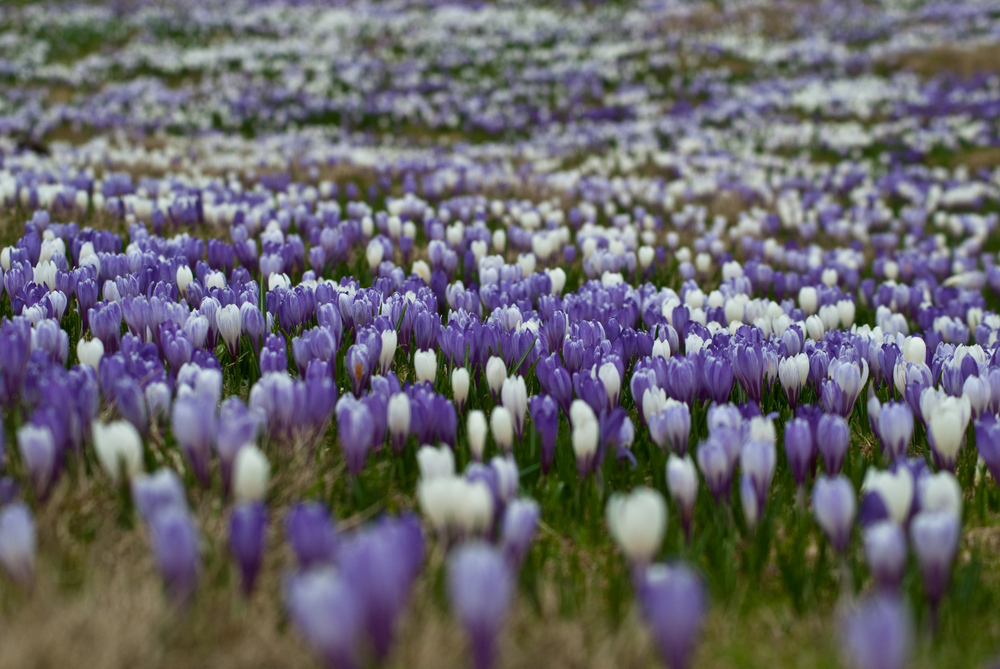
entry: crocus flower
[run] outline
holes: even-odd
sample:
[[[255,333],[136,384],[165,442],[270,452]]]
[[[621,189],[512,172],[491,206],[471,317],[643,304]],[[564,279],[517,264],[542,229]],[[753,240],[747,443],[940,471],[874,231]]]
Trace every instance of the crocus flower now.
[[[850,443],[850,433],[848,423],[842,416],[834,414],[824,414],[820,419],[816,433],[816,441],[819,452],[823,459],[825,469],[828,476],[835,476],[839,474]]]
[[[632,565],[640,568],[651,563],[661,546],[666,531],[667,519],[667,511],[665,502],[660,492],[644,487],[638,487],[627,495],[616,493],[611,496],[606,507],[606,517],[609,530],[613,538]]]
[[[488,386],[495,401],[497,399],[502,388],[504,380],[507,378],[507,370],[502,359],[493,355],[487,362],[485,371]]]
[[[469,412],[467,419],[467,434],[471,453],[474,460],[480,462],[482,461],[488,430],[486,416],[481,410],[474,410]]]
[[[821,476],[817,478],[813,491],[812,499],[814,516],[838,553],[843,552],[849,541],[857,505],[854,488],[845,476],[841,475],[836,477]]]
[[[797,404],[799,395],[808,380],[809,364],[808,356],[802,353],[783,359],[779,362],[778,377],[788,400],[789,405],[794,409]]]
[[[940,511],[949,513],[961,521],[963,502],[963,492],[960,484],[955,475],[947,471],[941,471],[936,473],[920,476],[917,481],[917,490],[920,508],[921,512],[932,511]]]
[[[411,423],[411,405],[409,395],[399,392],[390,397],[387,408],[387,425],[393,450],[397,454],[404,450],[409,435]]]
[[[414,368],[415,378],[418,383],[425,382],[429,383],[433,385],[436,377],[437,365],[437,358],[435,350],[419,350],[414,352]]]
[[[28,423],[17,430],[17,439],[19,452],[35,493],[39,500],[45,500],[56,477],[58,462],[58,455],[52,432],[48,427],[40,427]]]
[[[880,407],[876,423],[877,427],[876,433],[881,441],[884,454],[892,460],[905,456],[911,440],[914,428],[913,414],[908,405],[900,402],[890,402]]]
[[[435,447],[425,445],[418,449],[416,456],[421,480],[428,480],[441,477],[453,477],[455,473],[455,463],[453,450],[446,445]]]
[[[578,399],[573,401],[570,411],[570,420],[572,428],[572,444],[577,463],[578,472],[582,478],[591,472],[595,463],[599,445],[600,429],[596,414],[586,402]]]
[[[541,468],[543,474],[547,474],[551,468],[555,458],[555,451],[559,425],[559,407],[555,400],[549,395],[534,395],[529,402],[530,412],[534,424],[539,433],[541,440]]]
[[[34,577],[37,547],[37,536],[33,516],[28,506],[21,502],[14,502],[0,508],[0,564],[11,579],[23,587],[29,586]]]
[[[540,512],[540,508],[537,502],[531,499],[515,499],[506,508],[501,526],[501,534],[500,541],[507,563],[513,571],[519,569],[529,549],[537,528]]]
[[[154,516],[166,508],[175,507],[187,511],[187,501],[183,484],[175,472],[168,468],[163,468],[148,476],[138,476],[132,479],[132,494],[133,502],[144,520],[149,523]]]
[[[803,418],[796,418],[786,423],[784,431],[784,446],[788,463],[797,486],[802,490],[816,457],[816,451],[813,439],[812,430],[807,420]]]
[[[149,524],[156,560],[168,592],[175,602],[184,603],[194,592],[200,567],[200,560],[198,546],[198,534],[191,517],[185,510],[175,506],[170,506],[153,515]]]
[[[522,438],[528,403],[528,399],[525,381],[523,376],[505,378],[501,388],[501,401],[504,407],[509,411],[515,435],[518,440]]]
[[[451,376],[453,399],[460,413],[464,410],[470,387],[470,375],[468,370],[463,367],[457,367],[453,369]]]
[[[867,495],[877,495],[882,502],[889,517],[898,524],[905,525],[910,515],[915,491],[915,487],[912,475],[907,467],[899,467],[892,471],[878,470],[872,467],[867,470],[862,487]]]
[[[266,495],[270,474],[270,464],[265,454],[255,444],[248,444],[238,450],[233,468],[232,487],[234,498],[239,503],[258,501],[262,501]]]
[[[976,443],[977,451],[991,473],[994,481],[1000,484],[1000,420],[990,414],[984,414],[975,424]]]
[[[364,469],[368,454],[373,445],[374,427],[372,416],[366,404],[355,399],[349,395],[345,395],[336,404],[337,434],[347,461],[348,467],[352,475],[357,476]]]
[[[914,517],[910,527],[910,537],[913,548],[920,564],[925,592],[932,611],[935,611],[947,588],[954,557],[957,550],[960,532],[960,521],[953,514],[942,511],[923,511]]]
[[[233,510],[230,517],[228,546],[231,553],[240,568],[242,589],[245,595],[249,597],[252,593],[262,561],[268,520],[267,510],[262,502],[256,501],[239,504]]]
[[[662,449],[668,449],[682,456],[686,453],[691,424],[690,408],[687,404],[668,398],[663,409],[648,418],[650,434],[656,444]]]
[[[216,326],[220,335],[225,343],[232,359],[235,360],[239,350],[239,344],[242,331],[242,316],[239,307],[235,304],[230,304],[217,311],[215,315],[216,321]]]
[[[447,578],[449,598],[454,613],[470,637],[472,647],[473,663],[476,669],[488,669],[492,666],[495,654],[496,638],[507,614],[514,587],[512,575],[502,554],[495,548],[484,543],[472,542],[457,548],[448,559]]]
[[[691,666],[691,656],[699,639],[707,610],[707,596],[701,579],[688,567],[682,564],[670,566],[658,564],[645,570],[639,583],[637,595],[644,619],[649,627],[664,663],[671,669],[685,669]]]
[[[128,421],[114,421],[106,424],[96,420],[92,424],[92,434],[95,452],[102,467],[115,484],[123,473],[126,479],[130,480],[143,469],[142,439],[137,429]]]
[[[697,463],[716,502],[723,500],[728,500],[736,460],[719,437],[711,436],[699,444],[696,453]]]
[[[866,562],[878,587],[884,590],[894,591],[899,588],[906,568],[907,552],[907,545],[905,533],[899,525],[889,520],[884,520],[872,524],[864,530],[864,549]]]
[[[327,510],[322,504],[311,502],[304,502],[298,504],[289,511],[285,519],[285,534],[296,556],[300,566],[305,570],[319,565],[335,563],[338,543],[336,530]]]
[[[940,467],[953,471],[956,464],[959,451],[964,442],[965,432],[971,416],[971,409],[968,399],[942,396],[933,389],[927,388],[920,394],[921,413],[927,426],[928,439],[931,445],[935,460]]]
[[[207,487],[209,483],[209,464],[215,432],[215,405],[196,395],[190,395],[185,397],[180,397],[174,402],[172,410],[171,427],[175,438],[188,460],[192,471],[203,486]]]
[[[698,481],[698,475],[690,455],[680,457],[672,453],[668,458],[666,469],[666,477],[667,485],[670,495],[678,506],[685,535],[689,540],[694,508],[697,499]]]
[[[505,406],[499,405],[492,410],[490,416],[490,430],[497,448],[504,453],[509,453],[513,448],[515,424],[510,410]]]
[[[289,579],[285,589],[285,602],[291,619],[299,632],[327,666],[339,669],[354,669],[358,666],[358,646],[364,626],[362,607],[355,592],[341,575],[332,567],[326,566],[300,572]]]
[[[911,615],[904,601],[897,596],[879,593],[867,598],[845,615],[841,624],[842,645],[850,666],[859,669],[905,669],[908,665],[913,639]]]

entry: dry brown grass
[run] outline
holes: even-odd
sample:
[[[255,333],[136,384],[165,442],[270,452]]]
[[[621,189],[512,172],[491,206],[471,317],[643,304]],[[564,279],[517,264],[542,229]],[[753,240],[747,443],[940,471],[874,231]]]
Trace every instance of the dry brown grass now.
[[[887,62],[892,67],[912,71],[921,76],[928,77],[946,73],[950,73],[965,77],[985,73],[1000,74],[1000,43],[996,43],[967,48],[956,46],[945,46],[905,53]]]

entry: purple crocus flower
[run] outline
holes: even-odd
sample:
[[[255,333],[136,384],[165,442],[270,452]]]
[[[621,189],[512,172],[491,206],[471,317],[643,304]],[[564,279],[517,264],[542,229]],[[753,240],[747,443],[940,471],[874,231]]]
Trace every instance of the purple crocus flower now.
[[[954,514],[943,511],[923,511],[914,517],[910,525],[910,538],[922,572],[924,588],[933,615],[947,588],[954,557],[958,547],[960,531],[960,521]]]
[[[907,404],[900,402],[891,402],[881,406],[876,421],[877,428],[876,433],[881,442],[884,456],[894,460],[906,455],[914,431],[914,421],[912,412]]]
[[[671,669],[685,669],[691,665],[691,656],[701,634],[707,607],[707,596],[701,579],[688,567],[682,564],[670,566],[657,564],[645,570],[640,579],[637,594],[644,619],[649,626],[664,663]]]
[[[712,401],[718,404],[727,403],[731,394],[734,381],[733,365],[727,359],[717,356],[705,355],[702,367],[704,387]]]
[[[29,424],[20,428],[17,433],[17,439],[20,456],[26,470],[36,496],[40,500],[45,501],[56,476],[58,463],[58,455],[52,432],[48,427],[41,427]]]
[[[659,447],[669,446],[671,451],[681,456],[686,455],[691,425],[690,408],[686,403],[668,400],[667,406],[661,411],[649,418],[649,426],[651,435]]]
[[[213,442],[215,434],[215,405],[196,395],[177,398],[173,405],[171,425],[175,439],[187,458],[193,472],[203,486],[208,487],[210,480],[209,467]]]
[[[0,508],[0,564],[11,579],[23,587],[29,586],[33,580],[35,568],[37,545],[37,535],[34,521],[31,511],[27,505],[21,502],[15,502]]]
[[[232,511],[229,528],[229,550],[239,565],[243,592],[247,597],[251,596],[262,561],[268,517],[267,510],[262,502],[251,502],[236,506]]]
[[[849,542],[857,504],[855,491],[849,479],[842,475],[836,477],[822,476],[818,477],[814,486],[812,498],[814,516],[838,553],[843,552]]]
[[[905,533],[899,525],[890,520],[881,520],[864,529],[864,548],[866,562],[878,587],[889,592],[898,590],[905,572],[907,557],[907,545]]]
[[[788,463],[797,486],[803,487],[815,461],[816,455],[816,450],[814,445],[811,426],[805,418],[795,418],[787,423],[784,430],[784,446]]]
[[[156,513],[149,522],[156,560],[166,587],[175,602],[183,604],[193,593],[196,585],[200,563],[198,548],[198,534],[191,517],[185,510],[172,505]]]
[[[824,414],[820,419],[816,435],[816,440],[819,452],[822,456],[827,476],[837,476],[840,471],[849,446],[850,438],[849,427],[845,418],[835,414]]]
[[[349,395],[345,395],[337,404],[336,412],[338,436],[347,461],[348,467],[352,475],[358,476],[364,468],[368,454],[373,445],[374,429],[374,422],[368,406]]]
[[[979,454],[983,459],[995,482],[1000,483],[1000,421],[993,414],[985,414],[975,422],[976,448]]]
[[[338,545],[337,532],[327,510],[323,505],[313,502],[304,502],[298,504],[289,511],[285,521],[285,534],[302,568],[307,569],[324,564],[332,564],[336,561]]]
[[[913,636],[911,615],[903,600],[893,595],[881,593],[869,597],[846,615],[841,624],[842,645],[851,666],[860,669],[905,669],[908,665]]]
[[[508,610],[514,587],[513,577],[501,552],[493,546],[476,541],[465,544],[455,549],[448,561],[447,574],[448,592],[453,612],[471,638],[474,669],[488,669],[492,666],[495,654],[496,639]]]
[[[341,572],[357,595],[365,627],[379,659],[388,655],[398,620],[409,600],[414,579],[418,575],[422,552],[422,535],[412,533],[407,520],[388,519],[377,525],[358,531],[341,543],[338,553]],[[414,545],[414,535],[419,544]]]
[[[340,669],[355,669],[358,665],[358,646],[363,628],[363,610],[357,595],[341,574],[331,567],[318,567],[293,575],[285,585],[285,603],[292,621],[306,641],[328,666]]]
[[[750,399],[759,404],[762,394],[764,375],[764,356],[760,344],[741,343],[736,347],[733,357],[733,369],[735,377]]]
[[[510,568],[516,571],[520,566],[530,547],[536,531],[540,514],[540,509],[538,503],[531,499],[516,499],[507,506],[501,526],[501,545]]]
[[[733,455],[720,438],[711,435],[708,439],[699,444],[696,454],[698,465],[714,498],[718,502],[724,499],[728,500],[738,451]]]
[[[541,469],[543,474],[547,474],[550,470],[555,458],[555,451],[558,434],[559,422],[559,407],[554,399],[549,395],[534,395],[529,402],[531,418],[541,438]]]
[[[353,392],[355,396],[360,396],[363,389],[367,387],[371,372],[371,357],[367,346],[363,344],[355,344],[348,348],[345,358],[345,364],[347,368],[348,375],[351,380]]]
[[[183,484],[175,472],[167,468],[163,468],[147,477],[139,477],[132,480],[132,494],[133,502],[141,517],[148,523],[159,512],[170,507],[177,507],[187,512],[187,501]]]

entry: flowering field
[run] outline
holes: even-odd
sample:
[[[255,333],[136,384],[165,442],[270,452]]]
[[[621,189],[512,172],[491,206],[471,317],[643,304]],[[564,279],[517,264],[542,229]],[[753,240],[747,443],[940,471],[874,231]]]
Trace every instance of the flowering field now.
[[[412,0],[371,3],[124,0],[107,6],[17,1],[0,8],[0,667],[652,667],[987,668],[1000,659],[1000,16],[997,2],[824,2],[446,3]]]

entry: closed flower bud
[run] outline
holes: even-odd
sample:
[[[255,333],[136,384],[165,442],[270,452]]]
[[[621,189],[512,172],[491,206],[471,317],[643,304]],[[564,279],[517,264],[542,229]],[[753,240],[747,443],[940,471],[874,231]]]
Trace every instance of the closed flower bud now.
[[[451,376],[451,381],[454,401],[456,404],[459,412],[463,412],[465,403],[467,399],[470,387],[470,375],[467,369],[463,367],[457,367],[453,369]]]
[[[483,457],[488,429],[485,414],[480,410],[474,410],[469,412],[467,420],[467,433],[470,450],[474,460],[481,462]]]
[[[494,441],[501,452],[508,453],[513,449],[514,429],[513,419],[510,411],[506,407],[501,405],[494,408],[490,416],[490,428]]]
[[[841,475],[834,478],[823,476],[817,478],[812,494],[813,512],[817,522],[826,534],[837,553],[843,552],[849,541],[857,506],[857,502],[854,489],[849,479]]]
[[[421,479],[425,481],[437,478],[450,478],[455,476],[455,463],[453,450],[445,444],[439,447],[423,446],[417,450],[416,457]]]
[[[142,439],[137,429],[128,421],[114,421],[106,424],[95,420],[92,425],[92,434],[95,452],[102,467],[113,482],[118,483],[121,473],[129,480],[143,470],[143,456]]]
[[[501,391],[504,382],[507,377],[507,370],[502,359],[498,357],[494,356],[489,358],[486,365],[486,375],[488,386],[495,400]]]
[[[398,453],[404,449],[409,435],[412,417],[410,400],[408,395],[401,392],[390,396],[387,409],[387,426],[394,451]]]
[[[671,497],[678,506],[686,536],[690,537],[690,526],[697,497],[699,481],[697,471],[690,455],[680,457],[671,453],[666,466],[666,482]]]
[[[878,586],[886,590],[895,591],[901,583],[905,572],[907,556],[907,545],[905,533],[900,526],[890,520],[883,520],[873,524],[864,530],[864,548],[866,562]]]
[[[396,331],[392,329],[386,329],[381,334],[381,346],[379,358],[379,365],[380,373],[384,375],[389,370],[392,365],[397,347],[398,339]]]
[[[235,304],[231,304],[216,311],[216,323],[219,334],[226,344],[231,356],[235,359],[237,353],[239,348],[239,343],[242,332],[242,318],[239,307]]]
[[[101,359],[104,354],[104,346],[101,340],[95,338],[88,341],[83,339],[79,340],[76,348],[78,363],[91,366],[97,372]]]
[[[415,377],[417,382],[428,382],[432,385],[435,380],[437,368],[437,359],[436,352],[432,350],[419,350],[414,353],[414,369]]]
[[[247,444],[238,449],[235,459],[232,477],[232,487],[235,500],[239,503],[258,501],[263,501],[266,495],[270,474],[270,464],[265,454],[255,444]]]
[[[182,295],[186,294],[188,286],[193,282],[194,276],[190,267],[186,265],[182,265],[177,268],[176,275],[176,282],[178,289]]]
[[[515,433],[518,439],[522,438],[528,403],[526,384],[523,376],[505,378],[501,388],[501,400],[503,405],[510,413]]]
[[[661,547],[667,524],[667,513],[665,501],[660,493],[650,488],[638,487],[627,495],[617,493],[611,496],[606,506],[606,518],[610,533],[628,560],[635,565],[645,565],[651,562]]]
[[[920,477],[918,481],[918,490],[921,512],[938,511],[950,513],[961,522],[963,503],[963,494],[961,486],[954,474],[947,471],[941,471],[936,473]]]

